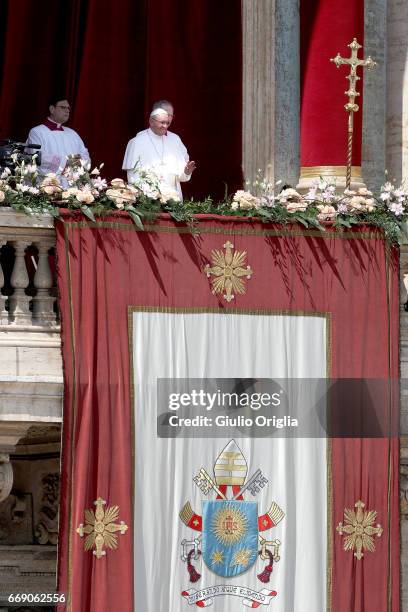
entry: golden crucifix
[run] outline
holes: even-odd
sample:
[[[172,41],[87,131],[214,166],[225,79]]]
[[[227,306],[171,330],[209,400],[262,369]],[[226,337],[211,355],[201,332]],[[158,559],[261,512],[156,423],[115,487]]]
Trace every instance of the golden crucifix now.
[[[356,90],[357,82],[360,78],[357,74],[357,68],[359,67],[371,69],[377,64],[369,55],[366,60],[358,59],[358,50],[363,47],[358,43],[356,37],[348,46],[351,50],[351,57],[346,59],[342,57],[339,52],[335,58],[329,60],[335,63],[338,69],[342,65],[350,65],[350,74],[346,77],[349,81],[349,87],[345,94],[349,98],[347,103],[344,107],[349,114],[348,121],[347,163],[346,184],[347,189],[350,189],[351,179],[352,155],[353,139],[353,122],[354,112],[358,112],[359,108],[355,101],[356,97],[361,94]]]

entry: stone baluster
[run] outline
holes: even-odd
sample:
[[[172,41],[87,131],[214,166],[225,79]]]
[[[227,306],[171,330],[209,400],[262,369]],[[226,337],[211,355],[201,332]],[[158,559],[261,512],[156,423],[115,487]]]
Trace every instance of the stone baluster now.
[[[8,314],[5,307],[6,299],[1,292],[1,291],[4,286],[4,275],[2,266],[0,261],[0,325],[8,323]],[[0,239],[0,249],[5,243],[6,245],[6,240]]]
[[[15,249],[15,261],[11,278],[11,285],[14,291],[9,300],[10,306],[10,318],[14,324],[26,325],[32,323],[32,317],[29,308],[31,297],[24,292],[29,283],[29,279],[25,262],[25,249],[30,243],[23,240],[16,240],[11,242]]]
[[[34,285],[37,290],[37,294],[33,299],[33,319],[37,324],[48,325],[54,325],[56,322],[56,317],[53,308],[55,299],[50,293],[53,283],[52,275],[49,264],[48,252],[52,245],[48,240],[34,243],[38,250],[38,263],[34,278]]]

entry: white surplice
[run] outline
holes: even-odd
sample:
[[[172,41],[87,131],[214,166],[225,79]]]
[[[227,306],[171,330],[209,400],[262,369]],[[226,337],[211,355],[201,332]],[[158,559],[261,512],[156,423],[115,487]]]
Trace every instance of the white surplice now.
[[[65,168],[66,160],[68,155],[79,155],[85,160],[90,161],[89,153],[78,133],[72,129],[64,126],[62,130],[57,130],[51,129],[45,125],[41,124],[31,129],[27,139],[27,144],[41,144],[41,160],[40,173],[45,174],[51,172],[56,173],[60,167]],[[32,154],[38,151],[32,150]]]

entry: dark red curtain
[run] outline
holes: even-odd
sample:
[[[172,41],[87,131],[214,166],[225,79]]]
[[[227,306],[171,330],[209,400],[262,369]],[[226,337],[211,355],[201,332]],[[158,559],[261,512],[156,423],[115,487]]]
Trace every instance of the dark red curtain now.
[[[301,165],[305,167],[310,166],[342,166],[346,165],[348,115],[343,107],[349,100],[343,93],[349,88],[349,82],[346,78],[350,71],[350,66],[343,66],[339,69],[330,61],[339,51],[343,58],[349,58],[351,53],[347,45],[356,37],[362,46],[364,42],[364,0],[300,0],[300,51],[301,73]],[[354,134],[353,165],[361,166],[361,158],[363,86],[363,70],[359,69],[358,74],[361,79],[356,86],[361,95],[356,100],[361,110],[354,115]],[[371,50],[360,49],[358,57],[362,58],[368,55]]]
[[[3,1],[0,5],[0,138],[12,137],[24,141],[30,128],[43,120],[47,113],[49,96],[55,91],[63,91],[74,105],[70,125],[80,133],[90,151],[94,163],[105,162],[105,173],[108,177],[119,176],[127,141],[147,125],[148,110],[156,98],[168,98],[174,103],[176,115],[172,129],[181,136],[198,168],[190,185],[186,186],[185,193],[197,198],[210,194],[222,197],[226,183],[231,192],[241,185],[241,112],[242,98],[241,3],[237,0],[196,0],[192,3],[181,0],[73,0],[64,3],[46,0],[40,3]]]

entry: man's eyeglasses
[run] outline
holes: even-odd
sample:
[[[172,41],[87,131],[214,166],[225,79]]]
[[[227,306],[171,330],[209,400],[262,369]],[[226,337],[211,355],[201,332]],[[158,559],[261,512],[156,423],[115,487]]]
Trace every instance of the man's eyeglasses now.
[[[69,111],[72,109],[68,106],[64,106],[56,105],[55,109],[56,108],[60,108],[60,109]]]

